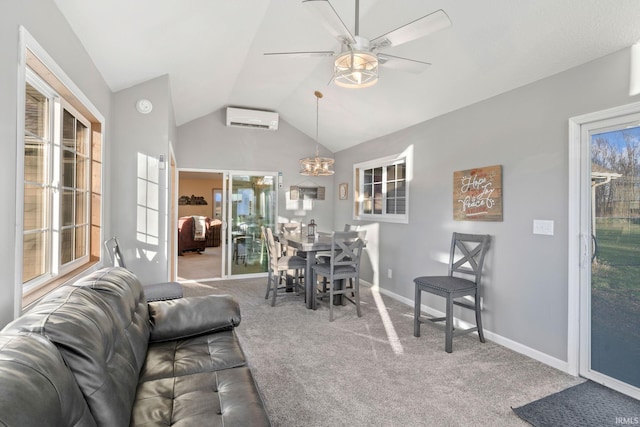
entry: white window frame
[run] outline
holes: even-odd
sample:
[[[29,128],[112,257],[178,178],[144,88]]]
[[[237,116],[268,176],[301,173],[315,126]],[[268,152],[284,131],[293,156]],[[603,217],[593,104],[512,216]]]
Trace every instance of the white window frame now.
[[[90,117],[90,122],[97,123],[99,127],[97,134],[90,136],[91,142],[90,151],[94,143],[100,146],[100,157],[101,165],[98,188],[89,187],[89,205],[93,204],[92,193],[96,191],[101,200],[97,222],[93,223],[93,213],[88,217],[89,225],[88,229],[87,242],[91,241],[94,228],[100,234],[99,243],[103,241],[105,210],[105,202],[102,198],[105,168],[104,151],[105,118],[89,99],[57,64],[52,58],[24,27],[20,26],[18,47],[20,54],[17,70],[17,99],[18,103],[17,126],[16,189],[15,263],[14,286],[14,317],[19,316],[23,310],[26,289],[22,282],[23,263],[24,203],[24,145],[25,124],[24,119],[25,91],[28,71],[27,62],[27,49],[46,67],[48,73],[64,87],[66,92],[64,96],[73,98],[88,113],[81,115]],[[44,279],[30,286],[28,292],[32,292],[39,294],[51,284],[63,284],[58,280],[74,269],[81,266],[82,261],[74,262],[66,264],[64,271],[58,271],[55,276],[47,274],[48,280]],[[91,262],[92,248],[88,246],[88,256],[82,259],[87,266],[85,273],[99,268],[100,264]],[[52,271],[53,266],[49,265],[47,270]],[[94,170],[90,168],[90,175]],[[55,210],[55,206],[48,207]],[[88,206],[89,213],[92,206]],[[47,255],[51,260],[51,254]]]
[[[25,82],[33,87],[49,100],[49,131],[45,162],[46,162],[47,176],[45,186],[47,190],[46,215],[46,227],[49,231],[46,241],[45,256],[45,274],[23,283],[23,291],[29,291],[40,286],[55,277],[69,272],[89,261],[90,213],[90,198],[86,195],[86,202],[85,217],[83,223],[86,227],[84,246],[87,252],[82,256],[62,265],[61,235],[64,228],[69,228],[62,225],[61,210],[62,197],[64,190],[62,182],[62,154],[65,149],[62,142],[62,121],[63,111],[67,110],[78,121],[87,127],[85,153],[90,153],[90,141],[91,123],[58,94],[31,69],[27,67]],[[85,187],[90,194],[90,169],[85,175]],[[90,154],[86,165],[90,166]],[[22,182],[24,186],[24,176]]]
[[[412,150],[408,149],[401,153],[392,155],[355,164],[353,167],[353,179],[355,192],[353,219],[359,220],[408,224],[409,220],[410,192],[409,189],[412,173]],[[390,214],[386,212],[387,203],[386,192],[386,167],[404,162],[405,168],[405,213],[403,214]],[[382,214],[364,213],[364,171],[370,169],[379,168],[383,168],[383,177],[382,181],[383,187]]]

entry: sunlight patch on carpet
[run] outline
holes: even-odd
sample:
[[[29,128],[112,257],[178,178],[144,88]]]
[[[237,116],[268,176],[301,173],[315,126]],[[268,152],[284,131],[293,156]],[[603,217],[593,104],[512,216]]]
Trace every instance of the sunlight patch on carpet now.
[[[371,292],[379,313],[390,345],[393,351],[396,355],[400,355],[405,353],[392,321],[390,317],[385,304],[380,294],[377,290],[372,289]]]

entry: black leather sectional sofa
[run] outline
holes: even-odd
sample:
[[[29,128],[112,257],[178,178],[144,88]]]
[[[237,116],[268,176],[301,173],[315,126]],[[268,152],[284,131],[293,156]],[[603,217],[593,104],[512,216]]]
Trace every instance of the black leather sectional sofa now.
[[[133,274],[125,269],[115,267],[101,270],[70,285],[63,286],[49,295],[28,312],[5,327],[0,333],[0,425],[20,427],[39,426],[269,426],[270,422],[234,330],[241,320],[238,304],[229,296],[190,297],[166,301],[146,302],[141,284]]]

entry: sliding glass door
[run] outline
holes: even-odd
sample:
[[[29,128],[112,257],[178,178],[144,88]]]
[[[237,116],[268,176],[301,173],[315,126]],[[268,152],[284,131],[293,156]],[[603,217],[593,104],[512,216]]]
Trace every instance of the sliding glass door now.
[[[266,247],[261,235],[261,226],[273,227],[276,222],[277,214],[277,201],[276,172],[234,172],[229,174],[229,178],[227,182],[227,203],[228,215],[226,235],[227,263],[227,271],[230,276],[264,274],[267,270],[267,258]]]
[[[589,123],[582,126],[582,165],[582,219],[581,230],[586,254],[583,258],[581,275],[580,358],[580,371],[581,375],[636,397],[640,395],[640,371],[638,364],[640,357],[640,114],[632,114]]]

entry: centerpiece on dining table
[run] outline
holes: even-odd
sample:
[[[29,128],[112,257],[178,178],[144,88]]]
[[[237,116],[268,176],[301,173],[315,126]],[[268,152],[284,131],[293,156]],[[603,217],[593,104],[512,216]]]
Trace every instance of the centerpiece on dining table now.
[[[307,236],[310,237],[315,237],[317,229],[317,225],[314,220],[312,218],[307,226]]]

